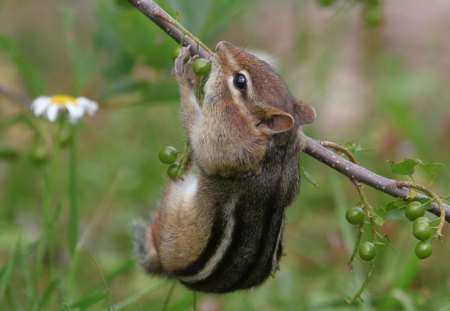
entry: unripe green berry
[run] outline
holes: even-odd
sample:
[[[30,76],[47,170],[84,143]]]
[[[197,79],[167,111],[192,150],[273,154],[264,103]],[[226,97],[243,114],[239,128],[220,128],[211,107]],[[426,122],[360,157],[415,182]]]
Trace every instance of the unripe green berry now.
[[[362,208],[360,207],[352,207],[348,209],[346,213],[346,218],[349,223],[355,225],[359,225],[363,223],[365,214]]]
[[[159,158],[161,162],[167,164],[171,164],[175,162],[177,158],[177,151],[175,147],[171,146],[166,146],[161,150],[159,154]]]
[[[413,223],[413,230],[417,227],[421,225],[422,224],[430,225],[430,220],[428,218],[424,217],[420,217],[416,219]]]
[[[173,50],[171,57],[174,62],[176,58],[177,58],[181,51],[181,47],[179,46]]]
[[[375,257],[377,252],[374,244],[370,242],[361,242],[359,246],[359,256],[362,260],[367,261],[372,261]]]
[[[330,6],[336,1],[334,0],[317,0],[319,4],[319,5],[324,6]]]
[[[430,220],[426,217],[420,217],[418,218],[414,221],[413,225],[416,225],[420,223],[425,223],[429,224],[430,222]]]
[[[430,223],[424,222],[423,221],[416,224],[417,223],[414,223],[413,228],[413,235],[419,240],[423,241],[427,240],[432,236],[433,232],[429,224]]]
[[[418,243],[415,248],[415,252],[416,256],[420,259],[424,259],[430,256],[431,256],[433,249],[432,251],[432,247],[431,243],[424,241],[422,241]]]
[[[207,75],[210,72],[211,68],[211,62],[208,60],[204,58],[199,58],[194,61],[192,65],[193,70],[196,75],[201,76]]]
[[[176,163],[174,163],[170,165],[167,170],[167,175],[173,180],[175,180],[177,177],[178,171],[180,167],[180,164]]]
[[[173,50],[171,57],[174,62],[179,55],[181,53],[182,47],[179,46]],[[184,63],[186,64],[190,57],[189,55],[184,59]]]
[[[69,143],[71,138],[69,130],[67,127],[65,127],[60,130],[57,135],[57,139],[58,145],[62,148],[66,147]]]
[[[363,16],[363,18],[366,24],[370,26],[377,26],[381,24],[382,20],[382,15],[381,8],[378,6],[369,6],[364,9]]]
[[[49,157],[49,153],[47,149],[44,145],[37,145],[32,151],[31,155],[31,159],[35,165],[42,165],[46,163],[47,162]]]
[[[408,204],[405,209],[405,214],[408,219],[412,221],[413,221],[420,217],[424,216],[425,212],[425,210],[423,206],[420,202],[414,201],[409,203]]]

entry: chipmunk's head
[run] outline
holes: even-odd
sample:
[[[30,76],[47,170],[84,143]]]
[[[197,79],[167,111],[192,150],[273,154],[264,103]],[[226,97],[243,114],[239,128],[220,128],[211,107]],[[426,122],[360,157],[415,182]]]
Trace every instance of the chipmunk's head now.
[[[286,132],[303,124],[308,124],[313,122],[315,118],[315,111],[313,107],[303,101],[294,99],[283,80],[279,76],[267,63],[226,41],[222,41],[217,44],[215,56],[213,60],[212,69],[208,82],[209,90],[214,90],[214,96],[220,96],[227,101],[239,106],[239,110],[254,117],[254,125],[267,134]]]

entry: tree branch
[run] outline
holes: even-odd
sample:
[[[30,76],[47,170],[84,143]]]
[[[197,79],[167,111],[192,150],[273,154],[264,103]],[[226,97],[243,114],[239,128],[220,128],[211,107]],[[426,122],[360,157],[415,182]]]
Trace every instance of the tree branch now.
[[[306,136],[306,145],[304,152],[353,180],[356,180],[392,196],[404,199],[407,199],[408,189],[400,186],[405,182],[387,178],[379,175],[365,168],[353,163],[322,146],[321,142]],[[439,206],[433,202],[433,208],[428,211],[438,216],[440,216],[440,211]],[[447,222],[450,222],[450,206],[444,203],[445,215]],[[429,198],[422,194],[416,194],[420,198]]]
[[[306,145],[304,152],[353,180],[363,183],[392,196],[408,200],[408,188],[401,187],[402,182],[380,176],[363,167],[355,164],[326,149],[320,142],[306,136]],[[208,58],[212,56],[209,50],[204,48],[186,33],[185,29],[175,20],[163,10],[152,0],[130,0],[128,1],[144,14],[177,42],[181,43],[184,46],[191,45],[191,51],[192,55],[198,54],[201,57]],[[439,216],[440,210],[438,204],[433,201],[433,207],[429,212]],[[444,204],[446,222],[450,222],[450,206]],[[418,194],[419,197],[428,198],[422,194]]]

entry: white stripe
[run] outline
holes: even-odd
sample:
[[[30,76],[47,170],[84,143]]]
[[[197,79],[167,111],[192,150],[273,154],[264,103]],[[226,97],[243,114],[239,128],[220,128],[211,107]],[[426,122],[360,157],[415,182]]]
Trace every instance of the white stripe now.
[[[235,224],[235,220],[233,216],[233,212],[235,208],[236,204],[236,200],[232,200],[229,204],[225,205],[225,213],[226,227],[221,241],[219,246],[214,254],[200,271],[194,275],[190,276],[183,277],[179,277],[180,280],[187,283],[194,283],[204,279],[210,276],[214,269],[225,254],[231,242],[231,239]]]

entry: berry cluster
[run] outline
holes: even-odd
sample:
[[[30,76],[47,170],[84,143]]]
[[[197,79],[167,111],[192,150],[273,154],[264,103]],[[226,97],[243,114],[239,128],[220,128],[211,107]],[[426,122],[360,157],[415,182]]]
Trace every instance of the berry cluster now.
[[[160,161],[165,164],[168,164],[167,175],[173,180],[177,179],[181,174],[184,169],[184,165],[188,157],[185,150],[185,159],[178,161],[177,160],[179,153],[175,147],[171,146],[167,146],[160,150],[159,157]],[[210,73],[211,67],[211,62],[208,60],[203,58],[199,58],[194,60],[192,64],[192,69],[195,74],[199,77],[205,76]],[[181,52],[181,47],[177,47],[172,54],[172,60],[176,61],[175,60]],[[186,64],[189,60],[188,56],[184,61]],[[197,83],[198,86],[201,83]]]
[[[424,216],[425,212],[425,208],[420,202],[416,201],[412,201],[406,206],[405,211],[405,216],[411,221],[413,221],[413,234],[415,238],[419,240],[419,241],[415,248],[415,252],[416,256],[420,259],[424,259],[432,255],[432,249],[431,240],[434,232],[434,228],[430,224],[430,220]]]
[[[178,172],[180,168],[180,163],[176,162],[178,155],[178,153],[175,147],[171,146],[167,146],[160,150],[159,157],[160,161],[165,164],[169,164],[169,166],[167,170],[167,174],[171,179],[175,180],[177,177]]]

